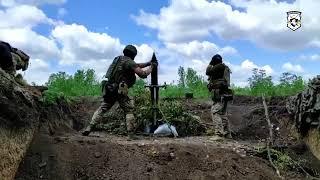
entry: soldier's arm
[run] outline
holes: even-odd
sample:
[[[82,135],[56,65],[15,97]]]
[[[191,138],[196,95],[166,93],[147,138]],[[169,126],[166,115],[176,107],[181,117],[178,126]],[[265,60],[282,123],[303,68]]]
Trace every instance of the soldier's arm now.
[[[208,66],[206,70],[206,75],[210,76],[211,75],[212,75],[218,71],[220,71],[222,67],[221,64],[216,64],[218,65],[208,65]]]
[[[137,63],[137,66],[141,68],[143,68],[147,67],[151,65],[151,62],[148,62],[144,63]]]
[[[208,65],[206,71],[206,75],[210,76],[211,75],[213,74],[214,70],[214,66],[212,65]]]
[[[147,77],[152,71],[152,66],[148,66],[150,67],[148,68],[145,70],[144,70],[138,66],[134,69],[134,72],[141,78],[147,78]]]

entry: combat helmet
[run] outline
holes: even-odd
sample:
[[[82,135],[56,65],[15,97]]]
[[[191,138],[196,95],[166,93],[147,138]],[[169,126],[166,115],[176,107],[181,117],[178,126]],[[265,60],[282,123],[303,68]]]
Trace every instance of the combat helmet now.
[[[134,59],[137,54],[137,50],[135,46],[131,45],[128,45],[124,48],[123,53],[124,55],[131,58],[132,59]]]
[[[211,62],[210,63],[211,65],[215,65],[221,63],[222,63],[222,59],[221,55],[217,54],[213,56]]]

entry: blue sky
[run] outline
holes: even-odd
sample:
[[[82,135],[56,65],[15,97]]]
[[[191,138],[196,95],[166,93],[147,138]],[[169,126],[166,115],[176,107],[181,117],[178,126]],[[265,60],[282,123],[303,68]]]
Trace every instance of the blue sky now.
[[[226,63],[232,68],[234,84],[244,86],[252,68],[264,69],[276,79],[280,76],[281,72],[289,71],[301,75],[306,79],[310,78],[318,73],[318,67],[320,60],[320,29],[318,25],[320,21],[320,2],[315,0],[295,1],[255,0],[234,0],[222,1],[188,0],[155,1],[141,0],[137,1],[121,0],[102,1],[98,0],[84,1],[68,0],[0,0],[0,13],[4,21],[0,22],[0,39],[7,41],[13,45],[26,51],[33,59],[29,70],[24,74],[26,79],[41,84],[45,82],[51,73],[62,71],[70,73],[82,68],[94,68],[101,78],[114,56],[121,54],[123,46],[127,44],[133,44],[138,47],[139,53],[137,61],[148,61],[153,51],[157,53],[161,62],[161,80],[169,82],[176,79],[176,71],[179,66],[191,67],[198,70],[199,74],[204,75],[204,70],[211,57],[217,53],[222,54]],[[302,27],[296,31],[292,31],[286,27],[286,14],[288,10],[302,10]]]

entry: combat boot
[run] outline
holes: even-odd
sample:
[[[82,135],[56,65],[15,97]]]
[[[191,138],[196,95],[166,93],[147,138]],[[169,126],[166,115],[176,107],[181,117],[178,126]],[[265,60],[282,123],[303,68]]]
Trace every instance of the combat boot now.
[[[92,131],[92,129],[90,125],[86,127],[86,128],[82,133],[83,136],[88,136]]]

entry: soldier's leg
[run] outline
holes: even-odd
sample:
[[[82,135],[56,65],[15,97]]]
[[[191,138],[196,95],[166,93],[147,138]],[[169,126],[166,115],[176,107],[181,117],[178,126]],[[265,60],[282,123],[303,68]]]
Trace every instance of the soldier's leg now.
[[[91,133],[92,129],[93,128],[99,123],[102,121],[103,117],[104,114],[114,105],[115,101],[113,100],[104,99],[104,100],[101,104],[99,108],[95,111],[89,124],[83,132],[82,134],[85,136],[87,136]]]
[[[229,120],[227,112],[228,101],[223,101],[222,104],[223,102],[223,107],[221,113],[222,120],[223,124],[224,131],[229,138],[231,138],[231,132]]]
[[[11,76],[15,77],[16,71],[17,62],[17,58],[19,58],[18,55],[17,55],[13,53],[12,54],[12,66],[11,66],[6,70],[8,74],[13,75]]]
[[[119,102],[120,107],[123,109],[126,115],[126,120],[127,132],[130,133],[134,133],[136,131],[137,125],[134,115],[134,103],[132,99],[127,96],[123,95],[120,95]]]
[[[215,134],[219,135],[223,135],[225,134],[224,130],[223,125],[221,114],[220,114],[223,107],[221,103],[219,102],[214,102],[211,108],[211,112],[213,124],[214,129],[215,133]]]
[[[0,68],[4,70],[6,72],[10,74],[13,74],[9,72],[13,70],[12,54],[11,53],[10,46],[9,46],[5,44],[0,42]]]

